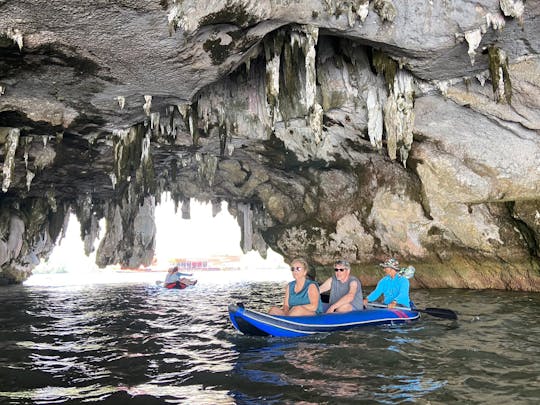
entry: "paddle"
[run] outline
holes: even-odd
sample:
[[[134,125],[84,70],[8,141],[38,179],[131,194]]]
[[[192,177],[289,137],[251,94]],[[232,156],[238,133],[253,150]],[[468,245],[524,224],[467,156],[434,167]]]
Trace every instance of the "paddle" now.
[[[432,316],[447,319],[458,320],[457,313],[449,309],[439,308],[428,308],[422,309],[416,308],[412,308],[401,306],[396,306],[395,309],[401,309],[418,312],[425,313]],[[387,305],[375,303],[368,303],[368,306],[376,307],[381,308],[387,308]]]

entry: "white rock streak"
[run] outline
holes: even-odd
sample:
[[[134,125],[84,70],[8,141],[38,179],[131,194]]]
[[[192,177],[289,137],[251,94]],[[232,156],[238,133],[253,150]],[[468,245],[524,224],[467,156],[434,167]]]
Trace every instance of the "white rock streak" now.
[[[3,174],[2,191],[7,192],[11,183],[11,178],[13,171],[15,163],[15,155],[19,140],[20,134],[20,130],[17,128],[10,128],[7,137],[5,147],[6,153],[3,166]]]
[[[471,61],[471,65],[474,65],[475,61],[476,51],[481,41],[482,37],[482,33],[480,28],[465,32],[464,36],[469,46],[468,51],[469,56]]]

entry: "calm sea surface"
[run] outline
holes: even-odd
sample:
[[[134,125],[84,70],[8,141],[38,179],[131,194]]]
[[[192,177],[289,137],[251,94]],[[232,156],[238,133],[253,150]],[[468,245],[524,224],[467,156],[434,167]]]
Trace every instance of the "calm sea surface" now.
[[[243,336],[233,328],[228,318],[227,304],[243,301],[250,308],[263,310],[281,301],[284,281],[234,281],[235,276],[200,274],[198,284],[190,289],[168,291],[156,285],[156,276],[143,280],[105,284],[44,286],[37,284],[0,288],[0,404],[100,403],[115,404],[294,404],[391,404],[412,402],[423,404],[540,404],[540,294],[461,290],[413,291],[412,295],[419,308],[436,307],[453,309],[461,314],[459,321],[449,321],[424,315],[418,322],[398,327],[371,327],[295,339],[267,338]]]

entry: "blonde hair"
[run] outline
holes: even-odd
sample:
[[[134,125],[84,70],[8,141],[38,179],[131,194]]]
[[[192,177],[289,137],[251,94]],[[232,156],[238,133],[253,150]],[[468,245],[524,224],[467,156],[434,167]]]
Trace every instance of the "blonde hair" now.
[[[301,264],[308,273],[309,273],[310,269],[309,270],[309,266],[308,262],[303,258],[299,257],[294,259],[290,262],[291,264],[291,265],[295,262],[297,262]]]

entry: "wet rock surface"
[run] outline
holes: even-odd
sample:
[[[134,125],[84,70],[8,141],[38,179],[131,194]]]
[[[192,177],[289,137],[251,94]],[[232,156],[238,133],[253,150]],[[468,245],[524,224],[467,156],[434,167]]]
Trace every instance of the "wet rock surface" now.
[[[469,2],[295,0],[265,1],[138,1],[0,1],[0,160],[2,164],[2,191],[0,195],[0,283],[19,283],[28,277],[40,258],[46,258],[62,234],[70,211],[78,216],[87,253],[97,249],[97,264],[149,265],[155,245],[154,207],[168,190],[185,216],[189,216],[189,199],[214,202],[227,201],[242,229],[242,248],[265,253],[268,245],[286,257],[306,256],[320,271],[338,257],[350,260],[364,283],[374,283],[378,276],[368,267],[390,255],[417,267],[414,283],[420,286],[540,290],[540,114],[540,2],[482,0]],[[105,238],[95,247],[101,218],[106,218]]]

